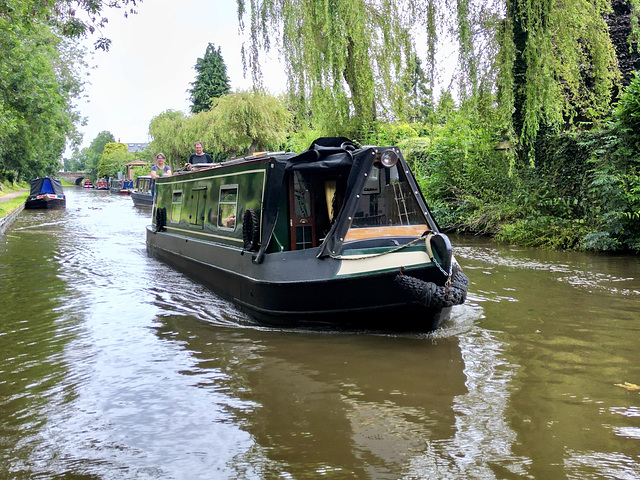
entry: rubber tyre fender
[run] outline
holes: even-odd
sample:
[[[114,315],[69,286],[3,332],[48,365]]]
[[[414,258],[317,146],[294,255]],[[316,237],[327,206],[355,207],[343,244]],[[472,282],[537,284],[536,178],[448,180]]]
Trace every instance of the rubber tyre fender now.
[[[243,235],[244,249],[248,251],[256,251],[258,246],[259,228],[258,215],[253,209],[246,209],[243,216],[243,222],[242,231]]]
[[[164,231],[165,229],[167,217],[166,216],[166,208],[161,207],[163,208],[157,208],[156,213],[156,231]]]

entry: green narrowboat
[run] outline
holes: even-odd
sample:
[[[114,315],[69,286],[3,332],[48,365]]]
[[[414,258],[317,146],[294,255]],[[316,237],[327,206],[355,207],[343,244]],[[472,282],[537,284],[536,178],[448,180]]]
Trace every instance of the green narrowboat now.
[[[440,232],[411,172],[398,147],[357,146],[344,137],[319,138],[303,153],[262,153],[214,164],[208,164],[156,180],[152,220],[146,232],[148,254],[180,270],[238,306],[260,322],[287,326],[328,325],[348,328],[393,329],[428,331],[438,327],[453,307],[465,301],[469,282],[454,257],[448,237]]]

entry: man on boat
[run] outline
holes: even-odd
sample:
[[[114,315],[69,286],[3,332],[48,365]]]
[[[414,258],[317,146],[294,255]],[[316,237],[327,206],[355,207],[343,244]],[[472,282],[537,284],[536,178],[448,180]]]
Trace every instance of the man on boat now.
[[[204,163],[214,163],[210,155],[204,152],[203,147],[203,143],[199,141],[194,144],[196,152],[190,156],[189,161],[185,165],[185,170],[190,170],[193,165]]]

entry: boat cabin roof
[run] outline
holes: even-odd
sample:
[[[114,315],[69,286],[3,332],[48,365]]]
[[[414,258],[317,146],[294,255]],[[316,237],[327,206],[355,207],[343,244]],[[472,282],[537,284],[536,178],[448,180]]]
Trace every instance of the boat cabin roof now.
[[[63,188],[60,180],[56,178],[52,177],[40,177],[30,180],[30,195],[51,194],[60,195],[64,195]]]

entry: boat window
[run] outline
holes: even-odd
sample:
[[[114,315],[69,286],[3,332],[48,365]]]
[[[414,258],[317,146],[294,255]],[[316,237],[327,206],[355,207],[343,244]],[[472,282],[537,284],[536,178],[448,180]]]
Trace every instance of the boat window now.
[[[316,246],[315,237],[315,226],[313,197],[312,193],[314,188],[311,178],[305,178],[301,172],[295,170],[290,177],[290,208],[291,242],[293,249],[298,250],[310,248]]]
[[[218,215],[218,220],[217,224],[218,228],[225,230],[234,230],[236,225],[238,191],[238,185],[224,185],[220,187]]]
[[[146,178],[142,178],[140,182],[140,186],[139,191],[141,193],[149,193],[150,191],[150,179]]]
[[[427,223],[409,183],[406,177],[400,168],[402,164],[397,164],[390,168],[383,167],[379,164],[374,164],[369,173],[362,193],[359,198],[356,210],[351,223],[350,231],[357,229],[371,229],[375,227],[396,227],[394,231],[401,232],[414,233],[419,231],[418,235],[428,228]],[[350,233],[347,237],[360,237],[361,235]]]
[[[174,190],[172,193],[171,217],[171,220],[176,223],[180,221],[181,210],[182,206],[182,198],[183,194],[182,190]]]

